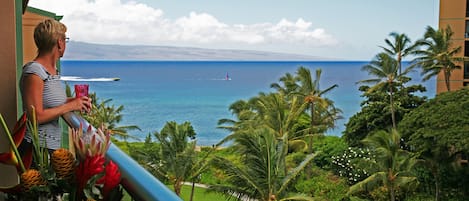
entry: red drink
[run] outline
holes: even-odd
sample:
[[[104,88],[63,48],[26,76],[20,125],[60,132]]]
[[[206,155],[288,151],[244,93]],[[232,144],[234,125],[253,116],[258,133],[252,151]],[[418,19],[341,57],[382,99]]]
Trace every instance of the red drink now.
[[[88,92],[89,86],[88,84],[76,84],[78,85],[74,85],[75,89],[75,94],[77,99],[78,98],[84,96],[88,96]]]

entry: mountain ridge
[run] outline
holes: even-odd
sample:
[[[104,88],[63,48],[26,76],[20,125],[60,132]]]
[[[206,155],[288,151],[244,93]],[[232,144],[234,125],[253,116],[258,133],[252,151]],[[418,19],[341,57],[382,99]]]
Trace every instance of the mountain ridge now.
[[[298,60],[311,61],[337,60],[337,59],[298,54],[280,53],[265,51],[248,50],[226,49],[214,49],[191,47],[163,46],[131,45],[98,44],[72,41],[67,44],[67,50],[63,58],[67,60],[157,60],[197,61],[207,61],[211,60],[216,61],[294,61]]]

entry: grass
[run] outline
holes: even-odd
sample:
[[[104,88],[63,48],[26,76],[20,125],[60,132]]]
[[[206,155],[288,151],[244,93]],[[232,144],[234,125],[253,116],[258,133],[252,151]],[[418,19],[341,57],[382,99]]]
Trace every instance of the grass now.
[[[226,197],[219,193],[207,192],[205,188],[195,187],[193,201],[221,201],[226,200]],[[182,196],[181,196],[184,201],[189,201],[190,199],[191,190],[191,186],[184,185],[181,192]],[[123,201],[130,201],[132,200],[130,196],[125,192],[124,191],[124,196]],[[169,185],[168,188],[173,189],[171,185]]]

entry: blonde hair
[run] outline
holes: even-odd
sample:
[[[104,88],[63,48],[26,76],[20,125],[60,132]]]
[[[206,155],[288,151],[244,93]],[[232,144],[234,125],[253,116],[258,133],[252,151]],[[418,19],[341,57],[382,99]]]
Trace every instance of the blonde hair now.
[[[65,25],[62,23],[58,21],[51,19],[46,19],[38,24],[35,28],[34,33],[34,40],[36,45],[38,49],[38,54],[50,52],[57,44],[57,42],[60,38],[61,37],[65,38],[65,33],[67,29]]]

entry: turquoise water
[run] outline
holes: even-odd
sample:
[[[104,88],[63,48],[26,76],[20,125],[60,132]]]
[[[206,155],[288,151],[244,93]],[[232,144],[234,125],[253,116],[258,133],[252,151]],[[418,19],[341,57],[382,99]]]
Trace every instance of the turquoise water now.
[[[76,81],[68,81],[72,85],[78,83],[89,83],[91,92],[95,92],[102,99],[112,99],[111,103],[117,106],[124,105],[122,125],[138,125],[143,131],[132,131],[131,134],[142,139],[149,133],[160,130],[167,121],[175,121],[179,123],[190,121],[196,131],[199,145],[214,145],[229,133],[216,127],[218,120],[224,118],[233,118],[228,108],[231,103],[241,99],[247,100],[261,92],[271,92],[270,84],[275,82],[287,72],[294,74],[299,66],[309,67],[313,73],[318,68],[322,68],[321,90],[336,83],[340,86],[325,95],[334,101],[337,107],[343,110],[343,119],[339,120],[336,129],[330,130],[327,134],[340,136],[349,117],[360,110],[361,97],[356,82],[368,78],[367,74],[359,69],[368,62],[270,62],[201,61],[62,61],[62,76],[73,76]],[[422,84],[427,88],[426,96],[433,97],[435,93],[435,85],[433,79]],[[98,78],[113,78],[118,77],[121,81],[104,81]],[[414,82],[421,82],[418,73],[413,73]],[[227,73],[231,79],[226,81]]]

